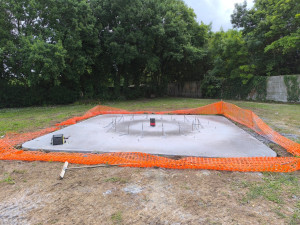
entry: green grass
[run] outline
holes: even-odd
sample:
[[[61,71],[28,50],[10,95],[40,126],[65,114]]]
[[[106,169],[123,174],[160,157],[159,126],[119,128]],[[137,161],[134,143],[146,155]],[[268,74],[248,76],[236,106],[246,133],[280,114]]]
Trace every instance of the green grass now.
[[[60,122],[72,117],[81,115],[85,112],[96,105],[74,104],[72,105],[60,106],[38,107],[15,108],[9,109],[0,109],[0,136],[1,136],[8,132],[24,132],[33,131],[47,127],[55,125],[55,123]]]
[[[18,174],[25,174],[26,172],[26,170],[21,170],[15,169],[14,168],[13,173]]]
[[[295,205],[290,205],[289,208],[293,208],[293,213],[290,215],[286,215],[284,212],[285,205],[292,201],[294,197],[299,199],[300,195],[300,186],[299,179],[296,173],[285,174],[281,173],[264,173],[263,181],[257,182],[250,182],[246,181],[238,182],[235,186],[242,188],[246,188],[248,191],[244,197],[240,200],[244,204],[252,204],[251,202],[256,199],[264,199],[271,202],[275,203],[277,206],[272,211],[280,218],[284,219],[286,222],[286,224],[291,224],[295,225],[300,223],[300,200],[297,200]]]
[[[107,102],[104,104],[114,107],[137,111],[138,110],[152,110],[156,111],[171,110],[178,109],[193,108],[202,106],[213,103],[218,101],[220,100],[212,99],[203,99],[181,98],[157,98],[155,99],[149,99],[133,100],[125,101]]]
[[[5,174],[6,177],[4,179],[0,180],[0,183],[15,184],[14,180],[13,179],[9,174]]]
[[[103,181],[108,182],[115,183],[119,183],[123,184],[128,182],[126,179],[118,177],[111,177],[113,178],[108,178]]]
[[[262,182],[254,183],[249,184],[244,182],[243,185],[249,188],[249,191],[242,201],[246,203],[252,200],[260,197],[278,204],[282,204],[284,196],[282,195],[287,193],[291,196],[293,195],[300,196],[300,187],[298,178],[292,174],[285,174],[267,173],[263,173],[265,174]]]
[[[111,219],[114,224],[118,224],[122,223],[123,219],[122,216],[122,212],[120,211],[117,212],[111,215]]]

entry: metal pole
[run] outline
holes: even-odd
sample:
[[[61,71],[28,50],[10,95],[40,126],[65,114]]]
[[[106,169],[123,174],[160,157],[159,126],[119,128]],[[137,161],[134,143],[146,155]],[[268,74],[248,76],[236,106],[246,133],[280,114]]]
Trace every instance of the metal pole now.
[[[198,125],[202,127],[202,125],[199,119],[200,118],[197,118],[198,124]]]
[[[120,122],[122,119],[123,115],[119,118],[118,122]]]

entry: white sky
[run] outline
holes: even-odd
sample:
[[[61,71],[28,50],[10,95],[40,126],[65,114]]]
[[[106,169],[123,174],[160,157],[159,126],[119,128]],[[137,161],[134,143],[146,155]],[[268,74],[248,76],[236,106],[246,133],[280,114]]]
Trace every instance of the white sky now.
[[[230,21],[231,17],[230,16],[233,12],[235,3],[242,3],[245,1],[243,0],[184,0],[187,5],[192,8],[193,8],[197,16],[197,20],[200,22],[202,21],[206,24],[210,24],[208,23],[212,22],[212,30],[215,31],[219,31],[222,26],[225,32],[226,31],[232,28],[231,22]],[[246,0],[247,2],[247,8],[251,8],[253,5],[253,0]]]

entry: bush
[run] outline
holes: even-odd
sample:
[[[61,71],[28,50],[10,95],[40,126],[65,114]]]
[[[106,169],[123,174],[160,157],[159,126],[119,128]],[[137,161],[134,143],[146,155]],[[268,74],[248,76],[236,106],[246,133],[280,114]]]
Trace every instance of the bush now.
[[[12,85],[2,81],[0,84],[0,108],[18,107],[22,107],[35,105],[56,104],[65,104],[72,103],[78,100],[79,96],[76,92],[67,88],[59,86],[49,88],[41,87],[27,87],[23,85],[15,84],[17,85]]]

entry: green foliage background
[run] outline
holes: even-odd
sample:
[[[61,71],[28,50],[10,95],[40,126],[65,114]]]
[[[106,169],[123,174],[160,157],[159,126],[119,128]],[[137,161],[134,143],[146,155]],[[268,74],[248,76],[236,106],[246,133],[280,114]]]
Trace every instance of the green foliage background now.
[[[80,0],[1,0],[0,8],[0,107],[9,107],[48,104],[60,104],[73,102],[79,99],[132,99],[140,97],[159,96],[166,94],[168,82],[202,81],[202,92],[204,97],[245,98],[256,88],[259,99],[265,100],[266,77],[271,75],[292,74],[300,74],[300,3],[296,0],[256,0],[252,8],[248,9],[246,3],[236,4],[232,17],[232,24],[237,30],[211,32],[211,26],[196,22],[196,13],[181,0],[92,0],[88,1]],[[285,83],[293,84],[289,92],[290,100],[295,101],[299,91],[288,76]]]

